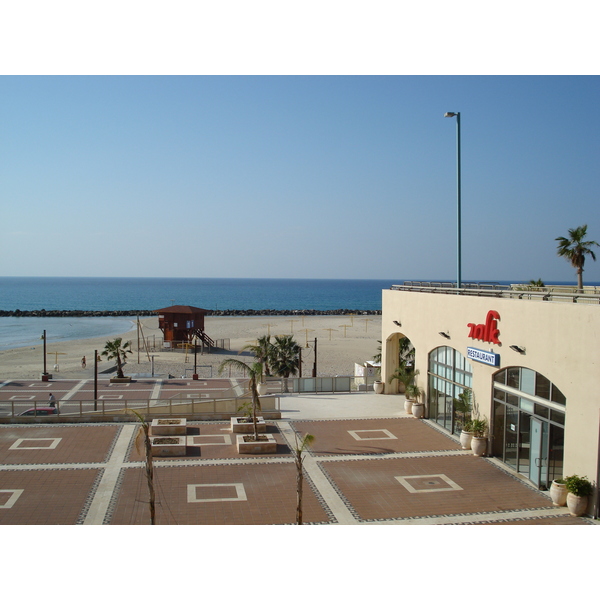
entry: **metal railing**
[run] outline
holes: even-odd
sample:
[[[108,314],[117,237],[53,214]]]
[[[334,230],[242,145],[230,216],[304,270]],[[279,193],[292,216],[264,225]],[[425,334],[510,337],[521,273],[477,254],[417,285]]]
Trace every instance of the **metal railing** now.
[[[238,414],[240,407],[251,399],[246,380],[238,379],[236,384],[223,390],[211,390],[207,393],[201,390],[176,393],[172,396],[155,399],[149,398],[95,399],[80,399],[56,400],[58,414],[25,416],[20,414],[31,409],[48,408],[47,400],[0,400],[0,423],[18,422],[23,423],[31,422],[92,421],[108,418],[115,420],[134,420],[133,410],[145,414],[159,417],[174,415],[197,419],[224,418]],[[301,378],[268,378],[268,394],[261,397],[262,412],[267,415],[280,413],[280,394],[357,393],[373,393],[373,384],[378,377],[337,376],[333,377]]]
[[[588,286],[581,291],[571,286],[558,286],[538,287],[521,284],[502,285],[493,283],[463,284],[463,287],[457,289],[455,283],[445,282],[427,282],[405,281],[404,284],[394,285],[389,289],[398,291],[462,295],[469,296],[508,298],[523,300],[565,302],[600,305],[600,289],[596,286]]]

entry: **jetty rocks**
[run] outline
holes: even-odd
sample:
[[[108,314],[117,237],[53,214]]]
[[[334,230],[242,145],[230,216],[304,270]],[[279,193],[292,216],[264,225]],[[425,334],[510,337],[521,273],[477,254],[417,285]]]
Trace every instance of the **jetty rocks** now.
[[[13,311],[0,310],[0,317],[138,317],[151,317],[156,315],[155,310],[117,310],[113,311],[69,310],[21,310],[17,309]],[[206,310],[206,316],[318,316],[355,315],[381,315],[381,310],[342,309],[328,310],[276,310],[272,309],[256,310],[230,310]]]

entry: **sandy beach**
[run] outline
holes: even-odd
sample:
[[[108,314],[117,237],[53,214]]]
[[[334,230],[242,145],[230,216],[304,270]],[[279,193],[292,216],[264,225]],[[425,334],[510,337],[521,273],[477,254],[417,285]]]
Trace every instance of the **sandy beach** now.
[[[226,358],[234,356],[250,363],[252,356],[238,354],[245,345],[254,343],[258,336],[292,334],[302,348],[303,376],[311,376],[314,359],[314,339],[317,338],[317,376],[353,375],[355,362],[362,364],[377,354],[381,332],[381,315],[356,315],[351,316],[315,316],[205,317],[205,331],[214,340],[225,340],[229,350],[218,350],[196,356],[197,370],[200,377],[217,377],[218,366]],[[158,317],[140,319],[142,333],[138,351],[138,332],[134,330],[122,336],[125,341],[131,341],[133,351],[124,370],[126,375],[151,373],[152,367],[151,357],[154,356],[154,376],[191,377],[194,367],[194,357],[191,352],[166,350],[162,348],[162,334],[158,327]],[[85,379],[94,377],[93,359],[95,350],[101,353],[106,342],[117,336],[110,336],[47,344],[47,371],[56,379]],[[33,347],[11,349],[0,352],[0,380],[39,379],[43,369],[43,346],[41,342]],[[104,359],[99,364],[99,373],[115,364]],[[82,369],[81,362],[84,355],[88,366]]]

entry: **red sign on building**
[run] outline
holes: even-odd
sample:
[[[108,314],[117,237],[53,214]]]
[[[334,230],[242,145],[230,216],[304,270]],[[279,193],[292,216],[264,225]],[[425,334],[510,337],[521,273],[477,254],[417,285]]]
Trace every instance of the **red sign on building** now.
[[[498,338],[500,333],[498,327],[498,321],[500,320],[500,316],[498,312],[490,309],[487,314],[485,324],[480,324],[468,323],[469,331],[468,337],[477,340],[479,340],[495,344],[502,345]]]

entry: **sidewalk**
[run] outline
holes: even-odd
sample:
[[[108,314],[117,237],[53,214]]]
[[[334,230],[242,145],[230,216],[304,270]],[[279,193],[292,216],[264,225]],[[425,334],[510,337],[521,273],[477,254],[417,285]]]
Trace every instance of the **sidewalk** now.
[[[523,524],[596,524],[592,519],[570,517],[566,508],[553,507],[547,493],[541,492],[499,466],[494,459],[478,458],[460,448],[458,441],[433,424],[405,416],[399,397],[370,394],[313,394],[281,398],[282,420],[269,422],[268,430],[278,441],[277,455],[238,456],[228,422],[188,422],[188,432],[195,444],[184,458],[157,458],[153,461],[158,524],[294,524],[296,504],[296,470],[291,452],[296,434],[312,433],[316,440],[305,455],[304,522],[308,524]],[[135,446],[138,424],[0,425],[0,524],[149,524],[148,490],[141,456]]]

